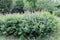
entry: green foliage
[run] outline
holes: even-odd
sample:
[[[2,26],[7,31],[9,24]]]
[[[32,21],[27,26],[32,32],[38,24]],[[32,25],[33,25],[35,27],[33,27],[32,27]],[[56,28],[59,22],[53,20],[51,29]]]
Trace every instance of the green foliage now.
[[[44,12],[40,14],[33,14],[25,15],[27,14],[19,15],[12,15],[4,16],[0,18],[0,31],[2,35],[7,35],[5,36],[9,35],[13,35],[18,37],[22,35],[26,37],[36,37],[40,36],[43,37],[49,34],[50,33],[54,32],[55,30],[56,32],[57,22],[57,21],[55,16],[48,13],[44,13]]]
[[[1,13],[10,12],[11,7],[12,3],[12,0],[0,0],[0,11]]]
[[[54,13],[55,15],[59,17],[60,17],[60,9],[56,11],[54,11]]]
[[[60,4],[60,2],[56,2],[49,0],[43,0],[45,1],[41,0],[0,0],[0,12],[3,13],[12,12],[12,13],[16,12],[20,12],[20,13],[25,11],[26,10],[37,11],[35,10],[39,11],[37,10],[43,11],[41,10],[52,12],[56,10]]]
[[[36,10],[36,4],[37,0],[26,0],[28,1],[30,6],[31,6],[32,10]]]
[[[24,9],[24,4],[23,0],[16,0],[13,5],[14,5],[11,11],[14,12],[20,12],[24,10],[23,7]]]
[[[54,1],[51,1],[51,0],[44,0],[44,1],[43,0],[26,0],[25,6],[26,5],[26,8],[28,8],[29,10],[33,10],[36,11],[36,10],[40,10],[40,11],[44,10],[44,11],[52,12],[55,11],[58,8],[56,7],[59,4],[57,2],[56,3]],[[28,3],[27,3],[28,2]],[[26,4],[27,4],[27,5]]]
[[[50,0],[46,0],[42,1],[44,0],[41,0],[37,1],[37,9],[42,10],[48,11],[52,11],[56,10],[56,6],[55,8],[56,4],[57,3],[55,3]]]

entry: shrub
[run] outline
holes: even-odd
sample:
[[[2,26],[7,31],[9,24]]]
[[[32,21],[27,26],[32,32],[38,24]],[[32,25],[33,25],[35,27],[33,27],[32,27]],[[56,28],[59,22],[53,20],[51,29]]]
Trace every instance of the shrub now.
[[[54,12],[56,16],[60,17],[60,10],[58,10]]]
[[[12,4],[12,0],[0,0],[0,11],[1,13],[5,13],[10,12]]]
[[[23,12],[24,14],[24,10],[23,7],[24,9],[24,4],[23,0],[16,0],[14,4],[12,5],[14,5],[11,11],[12,13],[16,13],[14,12],[18,13],[19,11],[19,13]]]
[[[0,18],[0,31],[2,35],[7,35],[5,36],[9,35],[13,35],[18,37],[22,35],[26,37],[36,37],[40,36],[43,37],[49,34],[50,33],[54,32],[55,31],[57,26],[57,22],[55,16],[48,13],[42,13],[40,14],[28,14],[27,15],[25,14],[20,15],[22,14],[19,15],[18,14],[16,15],[12,15],[4,16]]]
[[[49,0],[46,0],[42,1],[44,0],[40,0],[38,1],[37,2],[37,9],[43,11],[41,10],[47,11],[51,13],[54,13],[52,12],[56,10],[58,8],[54,6],[58,5],[53,1]],[[46,6],[45,7],[45,5],[46,5]]]

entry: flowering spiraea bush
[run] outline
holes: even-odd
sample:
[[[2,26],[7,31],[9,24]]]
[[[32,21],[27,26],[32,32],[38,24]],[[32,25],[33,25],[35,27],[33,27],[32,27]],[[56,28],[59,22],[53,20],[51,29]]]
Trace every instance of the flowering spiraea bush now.
[[[5,36],[9,35],[13,35],[18,37],[22,35],[24,36],[31,37],[38,37],[39,36],[44,37],[45,35],[49,35],[48,34],[53,32],[56,31],[57,23],[56,17],[55,16],[48,13],[43,13],[39,14],[29,14],[25,15],[27,14],[23,14],[17,15],[19,14],[13,15],[6,15],[4,16],[3,14],[3,18],[1,15],[0,20],[0,34],[3,35],[7,35]]]

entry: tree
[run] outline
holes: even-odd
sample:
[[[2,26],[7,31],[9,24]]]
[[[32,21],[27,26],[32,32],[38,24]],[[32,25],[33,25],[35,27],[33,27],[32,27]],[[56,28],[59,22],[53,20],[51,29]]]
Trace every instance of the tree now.
[[[24,9],[24,4],[23,0],[16,0],[15,3],[15,4],[12,10],[13,14],[15,12],[21,12],[19,13],[23,12],[24,14],[24,10],[23,7]]]
[[[3,13],[10,12],[11,7],[12,3],[12,0],[0,0],[0,12]]]
[[[56,4],[50,0],[46,0],[42,1],[44,0],[40,0],[38,1],[37,2],[37,9],[40,10],[48,11],[52,13],[55,9],[56,11],[56,6],[55,8]]]
[[[27,0],[29,3],[31,10],[33,10],[33,13],[36,9],[36,4],[37,0]]]

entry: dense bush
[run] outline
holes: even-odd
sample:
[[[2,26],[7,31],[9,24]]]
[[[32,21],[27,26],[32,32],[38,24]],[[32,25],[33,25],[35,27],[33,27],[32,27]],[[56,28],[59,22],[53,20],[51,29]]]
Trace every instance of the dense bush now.
[[[24,9],[24,4],[23,0],[16,0],[15,3],[14,5],[13,3],[14,6],[11,11],[13,13],[14,13],[17,12],[15,13],[19,12],[19,13],[23,12],[24,14],[24,10],[23,7]]]
[[[55,31],[57,26],[57,22],[55,16],[48,13],[43,13],[39,14],[27,14],[29,15],[24,14],[20,15],[22,14],[18,15],[19,14],[15,15],[7,15],[2,17],[1,15],[0,20],[0,34],[8,36],[6,35],[12,35],[17,36],[17,37],[22,35],[26,37],[29,37],[27,36],[32,37],[36,37],[40,36],[43,37],[49,34],[50,33],[54,32]]]
[[[36,4],[37,0],[27,0],[28,3],[29,1],[30,9],[31,10],[35,11],[36,9]]]
[[[46,0],[42,1],[44,0],[40,0],[38,1],[37,2],[37,9],[42,10],[49,11],[47,12],[54,13],[52,12],[56,10],[58,8],[54,6],[58,5],[50,0]]]
[[[33,12],[36,11],[42,11],[42,10],[51,12],[51,13],[55,10],[57,9],[55,8],[59,8],[60,2],[55,1],[57,2],[55,2],[50,0],[43,0],[45,1],[41,0],[0,0],[0,12],[3,13],[13,13],[17,12],[15,13],[19,12],[19,13],[23,12],[23,14],[25,10],[29,10]]]
[[[60,9],[56,11],[54,11],[54,13],[55,15],[59,17],[60,17]]]
[[[0,0],[0,11],[1,13],[5,13],[10,12],[10,11],[12,4],[12,0]]]

